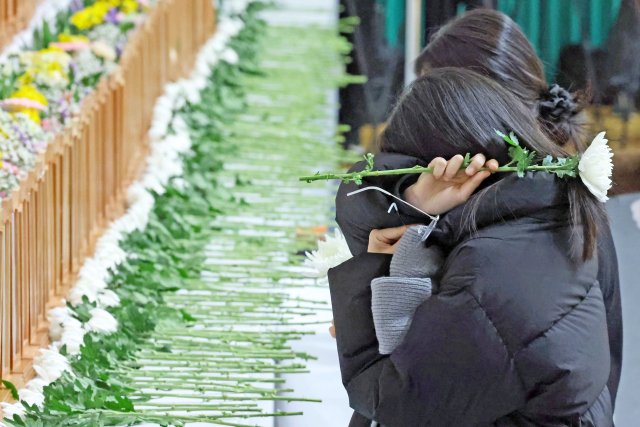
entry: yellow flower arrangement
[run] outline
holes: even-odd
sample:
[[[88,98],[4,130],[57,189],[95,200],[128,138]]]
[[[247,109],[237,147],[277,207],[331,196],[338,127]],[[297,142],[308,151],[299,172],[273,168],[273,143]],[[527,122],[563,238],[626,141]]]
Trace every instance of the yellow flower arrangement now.
[[[26,99],[34,101],[44,106],[48,106],[48,102],[45,96],[32,86],[22,86],[20,89],[13,93],[10,99]],[[38,124],[41,123],[39,114],[38,109],[21,106],[14,106],[14,113],[18,113],[20,112],[26,114],[32,120]]]
[[[71,23],[81,30],[88,29],[103,22],[105,14],[113,7],[112,1],[99,0],[95,4],[75,13],[70,19]]]
[[[135,0],[98,0],[95,4],[75,13],[70,19],[72,24],[82,30],[88,29],[96,25],[103,23],[105,15],[111,8],[117,7],[126,14],[134,13],[138,11],[139,3]]]
[[[32,86],[23,86],[12,94],[11,98],[24,98],[32,100],[38,102],[46,107],[48,106],[48,102],[45,96]]]
[[[68,43],[85,42],[89,43],[90,41],[86,36],[80,35],[71,35],[63,33],[61,33],[58,38],[58,41],[62,43]],[[63,50],[59,49],[58,50],[65,52]],[[57,48],[52,48],[55,49]]]
[[[37,52],[41,55],[50,54],[55,54],[62,53],[66,55],[66,53],[64,50],[54,47],[47,47],[49,48],[42,49],[39,51]]]
[[[51,78],[56,79],[61,77],[68,82],[68,77],[65,70],[72,58],[66,52],[53,47],[34,52],[25,52],[21,57],[21,62],[29,65],[25,73],[17,79],[18,85],[25,86],[32,84],[36,80],[38,75],[45,74]]]
[[[138,8],[138,2],[135,0],[122,0],[121,11],[127,14],[129,14],[137,12]]]
[[[17,79],[17,83],[21,86],[25,86],[29,85],[35,81],[36,76],[38,73],[38,69],[35,67],[31,67],[27,69],[27,70],[24,74]]]
[[[49,63],[54,62],[60,65],[64,68],[68,67],[68,66],[71,61],[71,56],[65,51],[59,48],[53,47],[48,47],[50,48],[43,49],[38,52],[42,60]]]

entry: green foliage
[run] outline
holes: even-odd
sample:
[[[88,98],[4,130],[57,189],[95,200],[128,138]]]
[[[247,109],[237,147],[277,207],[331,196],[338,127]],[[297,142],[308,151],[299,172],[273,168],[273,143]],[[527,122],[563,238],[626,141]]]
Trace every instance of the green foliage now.
[[[355,31],[355,27],[360,25],[361,19],[357,16],[348,16],[350,17],[341,18],[339,21],[339,32],[343,34],[351,34]]]
[[[529,166],[531,166],[535,158],[536,152],[534,151],[530,151],[526,148],[521,146],[515,134],[512,131],[508,136],[497,130],[494,131],[507,142],[511,146],[509,149],[509,155],[512,160],[509,164],[516,163],[518,177],[524,177],[526,171]]]
[[[14,71],[7,73],[0,73],[0,99],[5,99],[10,97],[16,89],[16,81],[18,76]]]
[[[374,165],[374,155],[371,153],[367,153],[364,157],[367,164],[364,171],[365,174],[373,171]],[[362,185],[362,181],[363,173],[355,173],[352,178],[344,179],[345,184],[352,180],[358,185]]]
[[[73,13],[70,9],[63,9],[57,13],[55,27],[56,25],[56,31],[58,35],[62,33],[77,35],[79,32],[76,27],[70,24],[70,19]],[[77,31],[73,31],[72,28],[75,30]]]
[[[14,384],[6,380],[2,380],[3,385],[8,389],[11,391],[11,396],[12,394],[13,399],[19,399],[18,392]]]
[[[39,50],[48,48],[50,43],[57,41],[58,36],[57,32],[52,32],[49,25],[47,21],[44,21],[41,29],[37,28],[34,30],[33,37],[33,41],[32,50]]]
[[[576,155],[568,158],[559,158],[554,161],[552,156],[547,156],[543,161],[542,166],[550,167],[549,172],[554,173],[561,178],[565,177],[569,177],[573,178],[577,177],[578,170],[578,166],[580,159],[580,155]]]

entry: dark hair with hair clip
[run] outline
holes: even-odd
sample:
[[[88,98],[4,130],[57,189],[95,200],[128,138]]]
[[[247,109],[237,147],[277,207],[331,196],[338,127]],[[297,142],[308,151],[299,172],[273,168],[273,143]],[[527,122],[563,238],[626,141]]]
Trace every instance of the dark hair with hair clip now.
[[[556,84],[550,86],[540,94],[538,105],[538,110],[541,122],[552,139],[560,143],[563,141],[581,141],[582,130],[582,126],[579,115],[582,111],[586,103],[582,93],[574,95],[567,90]],[[582,147],[577,144],[577,148]]]
[[[496,135],[495,128],[504,132],[514,132],[523,146],[535,151],[538,162],[548,155],[555,157],[569,157],[568,153],[541,130],[537,116],[510,92],[494,80],[462,68],[443,68],[428,71],[407,89],[394,110],[382,136],[381,151],[408,155],[419,158],[428,163],[435,157],[451,157],[457,154],[474,154],[482,153],[504,164],[508,159],[508,148],[503,140]],[[580,179],[569,179],[567,183],[567,195],[570,205],[567,219],[571,222],[574,247],[584,260],[592,258],[596,247],[597,223],[607,222],[604,207],[586,188]],[[474,195],[467,213],[467,219],[471,229],[475,226],[473,219],[484,190]]]
[[[520,99],[528,107],[537,114],[542,128],[555,144],[562,146],[572,143],[579,152],[586,148],[582,140],[583,128],[579,113],[583,110],[585,94],[572,94],[556,85],[549,87],[544,74],[544,68],[533,47],[520,28],[511,18],[501,12],[489,9],[477,9],[460,15],[444,26],[432,36],[429,43],[416,60],[415,71],[418,76],[431,69],[446,67],[457,67],[469,69],[491,78]]]

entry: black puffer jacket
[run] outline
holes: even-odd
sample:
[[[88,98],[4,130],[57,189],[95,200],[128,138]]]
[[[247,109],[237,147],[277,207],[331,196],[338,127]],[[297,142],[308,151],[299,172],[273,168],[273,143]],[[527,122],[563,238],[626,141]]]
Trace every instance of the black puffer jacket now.
[[[569,259],[569,228],[566,220],[567,200],[563,181],[550,174],[536,173],[522,178],[508,177],[490,189],[477,214],[477,233],[467,233],[462,225],[464,205],[443,216],[430,239],[451,252],[446,262],[439,292],[418,308],[404,343],[390,356],[379,355],[371,311],[370,280],[388,273],[390,256],[364,253],[355,246],[356,236],[368,235],[369,229],[396,226],[398,221],[417,222],[417,218],[383,215],[373,228],[367,221],[359,222],[358,210],[344,210],[340,199],[349,188],[342,188],[338,198],[338,220],[354,252],[361,254],[331,271],[329,275],[343,381],[354,409],[362,415],[353,417],[352,426],[369,426],[372,418],[387,427],[440,426],[480,427],[491,426],[581,426],[612,427],[612,397],[607,387],[610,376],[610,350],[603,296],[597,277],[599,270],[597,259],[578,265]],[[391,189],[395,183],[386,177],[382,182],[364,182]],[[386,200],[369,201],[365,209],[380,203],[384,213],[390,202]],[[403,163],[386,162],[387,168],[406,167],[407,157]]]

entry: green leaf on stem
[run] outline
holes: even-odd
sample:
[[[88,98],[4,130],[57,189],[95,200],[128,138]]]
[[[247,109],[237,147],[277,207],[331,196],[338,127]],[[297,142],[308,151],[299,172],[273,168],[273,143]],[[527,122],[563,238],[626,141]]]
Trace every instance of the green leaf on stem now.
[[[368,154],[364,156],[366,163],[367,161],[367,166],[366,166],[364,171],[366,172],[370,172],[373,171],[374,165],[374,155],[371,153],[366,153]]]
[[[18,400],[19,398],[18,392],[14,384],[6,380],[2,380],[3,385],[8,389],[9,389],[13,398],[13,399]]]
[[[513,132],[510,132],[509,136],[508,136],[501,132],[495,129],[494,130],[498,136],[499,135],[502,139],[503,139],[509,144],[513,146],[519,146],[519,142],[517,138]]]

